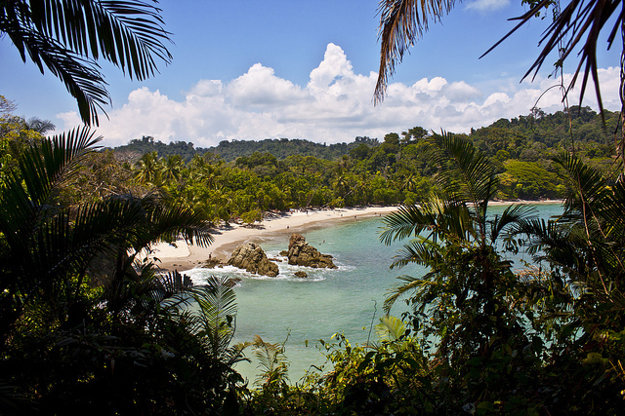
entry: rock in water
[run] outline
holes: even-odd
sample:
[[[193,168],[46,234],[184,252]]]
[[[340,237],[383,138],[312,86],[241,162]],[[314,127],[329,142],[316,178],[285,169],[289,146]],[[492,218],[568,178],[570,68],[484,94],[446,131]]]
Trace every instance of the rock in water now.
[[[239,268],[244,269],[248,272],[273,277],[277,276],[279,271],[277,265],[269,261],[266,255],[260,246],[254,243],[246,243],[235,249],[231,257],[228,261],[229,264]]]
[[[294,273],[295,276],[299,278],[306,278],[308,276],[306,272],[300,271],[298,271]]]
[[[288,253],[287,255],[289,264],[317,268],[329,268],[334,269],[338,267],[333,263],[331,255],[323,254],[321,253],[315,248],[306,243],[305,238],[299,234],[292,234],[290,238]]]

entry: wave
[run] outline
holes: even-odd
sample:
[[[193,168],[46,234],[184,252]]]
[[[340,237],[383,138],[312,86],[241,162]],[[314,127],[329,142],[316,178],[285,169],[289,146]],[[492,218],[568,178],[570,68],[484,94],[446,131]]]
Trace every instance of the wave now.
[[[290,281],[300,283],[320,282],[332,277],[338,276],[342,272],[355,270],[354,266],[344,264],[334,259],[338,269],[323,269],[292,265],[288,264],[288,259],[277,252],[268,251],[267,256],[272,259],[276,259],[279,271],[276,277],[265,276],[251,273],[233,266],[227,265],[211,269],[201,268],[192,269],[185,272],[191,279],[194,285],[201,285],[205,283],[208,276],[225,276],[236,279],[265,280],[273,280]],[[295,272],[306,272],[307,277],[303,278],[295,276]]]

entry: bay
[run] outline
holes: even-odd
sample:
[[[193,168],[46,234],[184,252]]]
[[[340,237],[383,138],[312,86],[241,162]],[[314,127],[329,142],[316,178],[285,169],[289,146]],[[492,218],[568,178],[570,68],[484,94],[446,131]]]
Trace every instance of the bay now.
[[[212,269],[195,269],[187,272],[196,283],[201,283],[208,275],[225,275],[242,279],[236,288],[238,309],[234,342],[252,341],[255,335],[260,335],[264,341],[275,343],[285,342],[285,352],[290,364],[289,375],[291,382],[297,382],[312,365],[321,365],[325,360],[320,351],[319,339],[327,341],[336,333],[343,333],[353,343],[365,343],[369,337],[376,339],[370,326],[377,324],[383,314],[382,307],[387,291],[398,285],[397,277],[401,275],[420,276],[425,270],[414,264],[400,269],[388,269],[403,242],[386,246],[380,242],[379,237],[383,224],[380,216],[347,223],[327,223],[323,226],[303,233],[308,243],[325,253],[333,255],[338,266],[337,270],[321,270],[287,265],[285,258],[280,257],[279,252],[287,248],[289,235],[275,237],[261,243],[269,258],[282,259],[279,263],[280,272],[277,278],[255,276],[231,267]],[[560,214],[563,208],[558,204],[534,204],[538,216],[545,219]],[[258,373],[257,362],[239,364],[237,369],[252,382]],[[399,300],[393,308],[392,314],[399,317],[406,308],[405,303]],[[521,260],[532,260],[521,253],[513,258],[516,267],[522,267]],[[491,216],[504,211],[504,206],[491,206]],[[309,278],[302,279],[294,276],[295,271],[305,271]],[[251,358],[252,354],[248,348],[247,356]]]

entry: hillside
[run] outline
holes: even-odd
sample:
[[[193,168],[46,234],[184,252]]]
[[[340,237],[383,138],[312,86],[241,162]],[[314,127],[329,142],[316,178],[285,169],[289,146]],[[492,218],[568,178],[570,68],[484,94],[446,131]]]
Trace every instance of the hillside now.
[[[618,112],[605,111],[605,125],[599,115],[588,107],[572,107],[569,114],[561,111],[551,114],[546,114],[540,110],[535,110],[529,115],[511,119],[501,119],[486,127],[474,129],[467,135],[482,152],[502,162],[509,159],[536,162],[541,159],[548,159],[554,154],[563,150],[580,152],[588,158],[608,158],[613,153],[613,135],[618,119]],[[280,160],[296,155],[301,156],[312,156],[319,159],[334,160],[349,154],[358,158],[358,154],[367,154],[363,145],[370,149],[380,145],[381,141],[367,137],[357,137],[351,143],[323,144],[302,139],[228,140],[221,141],[219,145],[207,148],[195,147],[191,141],[173,141],[168,144],[149,136],[145,136],[140,139],[131,140],[129,144],[117,147],[113,151],[137,159],[146,153],[155,152],[160,158],[178,154],[187,162],[196,154],[213,153],[228,162],[243,156],[249,156],[255,153],[269,153]],[[408,144],[428,135],[427,131],[420,127],[415,127],[399,134],[394,133],[403,144]]]
[[[285,139],[243,140],[221,141],[218,146],[206,148],[195,148],[193,142],[177,141],[166,144],[149,136],[145,136],[141,139],[134,139],[128,144],[115,148],[115,152],[133,156],[137,158],[147,153],[156,152],[159,157],[165,157],[173,155],[180,155],[185,161],[189,161],[196,154],[202,155],[206,153],[212,153],[219,156],[226,161],[233,161],[239,157],[252,155],[256,152],[263,153],[270,153],[279,159],[285,159],[290,156],[298,155],[305,156],[311,156],[322,159],[333,160],[349,153],[350,150],[362,144],[372,147],[379,145],[378,140],[365,137],[358,137],[351,143],[323,144],[301,139]]]

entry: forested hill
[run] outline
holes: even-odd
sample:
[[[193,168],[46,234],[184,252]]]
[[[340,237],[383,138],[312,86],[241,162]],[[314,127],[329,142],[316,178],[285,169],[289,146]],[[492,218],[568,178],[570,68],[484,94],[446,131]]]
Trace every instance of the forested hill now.
[[[619,112],[604,111],[605,124],[602,120],[601,116],[587,107],[579,107],[575,106],[567,113],[560,111],[553,114],[546,114],[540,110],[536,110],[527,116],[520,116],[511,120],[501,119],[487,127],[471,131],[469,138],[487,155],[502,160],[510,158],[531,161],[548,158],[555,151],[565,150],[579,152],[587,158],[608,157],[614,152],[614,137],[615,129],[618,124]]]
[[[502,162],[508,159],[515,159],[533,162],[550,157],[555,152],[574,149],[581,152],[589,158],[608,157],[613,150],[613,134],[618,118],[618,112],[605,111],[605,126],[599,115],[587,107],[572,107],[569,113],[560,111],[553,114],[546,114],[540,110],[535,110],[529,115],[511,119],[501,119],[486,127],[472,130],[468,136],[484,153]],[[284,159],[292,155],[309,156],[329,160],[334,160],[348,154],[359,153],[355,149],[364,144],[370,148],[379,146],[381,141],[365,137],[356,137],[353,142],[333,144],[317,143],[301,139],[287,139],[243,140],[221,141],[218,146],[206,148],[195,148],[192,142],[176,141],[166,144],[150,136],[145,136],[140,139],[134,139],[128,144],[115,148],[115,152],[125,154],[138,158],[147,153],[156,152],[160,158],[178,154],[187,162],[196,154],[212,153],[227,161],[233,161],[238,157],[251,155],[255,153],[270,153],[278,159]],[[428,132],[420,127],[416,127],[397,135],[404,144],[426,136]]]
[[[258,141],[252,140],[243,140],[221,141],[218,146],[206,148],[195,148],[192,142],[177,141],[166,144],[149,136],[145,136],[141,139],[135,139],[126,145],[118,147],[114,151],[139,157],[144,154],[156,151],[159,157],[166,157],[172,155],[180,155],[184,160],[188,161],[196,154],[212,153],[219,156],[226,161],[232,161],[239,157],[252,155],[256,152],[263,153],[270,153],[280,160],[294,155],[311,156],[322,159],[333,160],[349,153],[350,150],[362,144],[372,147],[379,145],[378,140],[365,137],[358,137],[351,143],[323,144],[301,139],[267,139]]]

